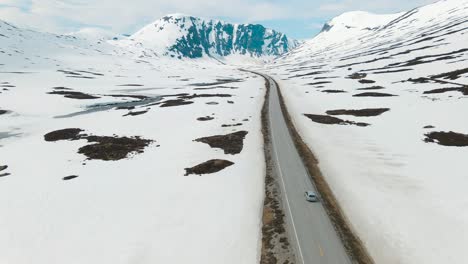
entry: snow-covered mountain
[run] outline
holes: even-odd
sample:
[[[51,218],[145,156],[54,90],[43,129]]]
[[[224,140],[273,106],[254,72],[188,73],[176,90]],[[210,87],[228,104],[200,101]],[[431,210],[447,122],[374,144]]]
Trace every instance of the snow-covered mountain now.
[[[393,263],[411,264],[416,263],[468,263],[468,209],[468,197],[466,187],[468,183],[468,122],[466,118],[468,111],[468,0],[446,0],[398,14],[376,15],[363,12],[346,13],[330,21],[319,35],[267,66],[268,71],[279,80],[286,104],[301,135],[318,157],[321,169],[352,227],[364,243],[376,263],[388,264]]]
[[[217,20],[207,20],[191,16],[179,14],[168,15],[148,25],[130,37],[129,45],[141,46],[150,50],[159,55],[168,55],[172,57],[185,58],[200,58],[205,56],[216,57],[222,57],[232,55],[246,55],[254,57],[260,57],[264,56],[275,57],[289,51],[297,46],[299,42],[289,38],[284,34],[257,24],[232,24]]]

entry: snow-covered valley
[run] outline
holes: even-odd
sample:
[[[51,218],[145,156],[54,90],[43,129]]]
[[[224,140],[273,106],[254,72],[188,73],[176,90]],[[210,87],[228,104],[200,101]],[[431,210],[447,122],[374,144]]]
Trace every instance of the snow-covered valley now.
[[[262,220],[266,172],[261,114],[266,91],[264,79],[241,68],[270,75],[277,81],[296,129],[319,160],[319,166],[350,225],[376,263],[468,263],[468,196],[465,190],[468,185],[468,123],[464,115],[468,109],[468,0],[443,0],[431,5],[393,15],[377,15],[364,12],[348,12],[328,22],[320,34],[302,44],[279,32],[256,25],[232,24],[177,14],[165,16],[130,36],[113,39],[112,34],[89,30],[67,35],[58,35],[19,28],[0,19],[0,212],[0,264],[125,263],[259,263],[262,249]]]
[[[25,30],[0,22],[0,107],[2,111],[0,126],[0,207],[2,212],[0,219],[0,263],[245,263],[257,263],[259,256],[264,177],[264,165],[260,118],[265,89],[264,79],[209,60],[189,61],[166,59],[146,61],[129,54],[127,50],[105,43],[91,42],[67,36],[59,36]],[[242,132],[238,136],[223,140],[223,144],[213,148],[195,139],[237,132]],[[211,160],[224,160],[217,166],[227,166],[224,170],[210,174],[198,165]],[[230,149],[234,139],[237,147]]]

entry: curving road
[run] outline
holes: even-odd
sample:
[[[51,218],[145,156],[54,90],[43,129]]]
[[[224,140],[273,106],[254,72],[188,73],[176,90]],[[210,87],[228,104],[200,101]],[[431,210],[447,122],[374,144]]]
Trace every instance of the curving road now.
[[[276,82],[270,77],[263,74],[259,74],[268,80],[270,86],[269,107],[269,121],[271,134],[272,154],[272,158],[275,165],[278,178],[281,184],[283,200],[287,217],[287,222],[290,233],[291,242],[296,245],[296,255],[298,263],[303,264],[323,264],[327,263],[334,264],[351,263],[349,258],[321,203],[310,203],[305,200],[304,193],[307,189],[316,191],[311,181],[307,171],[295,146],[286,124],[284,116],[281,109]]]

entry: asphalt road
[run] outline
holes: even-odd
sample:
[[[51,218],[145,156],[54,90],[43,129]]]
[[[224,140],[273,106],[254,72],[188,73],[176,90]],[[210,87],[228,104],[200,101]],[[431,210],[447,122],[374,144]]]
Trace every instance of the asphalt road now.
[[[351,263],[349,258],[321,203],[311,203],[305,200],[304,192],[308,190],[316,191],[309,177],[308,172],[303,163],[295,146],[285,121],[280,105],[276,84],[270,76],[262,75],[270,80],[269,113],[269,118],[273,157],[272,157],[282,189],[283,200],[287,217],[288,228],[291,234],[291,241],[295,246],[297,259],[299,264],[323,264],[327,263],[334,264]]]

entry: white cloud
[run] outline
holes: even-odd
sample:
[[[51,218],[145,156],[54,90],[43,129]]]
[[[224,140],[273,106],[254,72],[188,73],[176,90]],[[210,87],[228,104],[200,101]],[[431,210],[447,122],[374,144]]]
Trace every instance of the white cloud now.
[[[116,32],[131,33],[144,25],[169,13],[183,13],[205,17],[226,17],[233,21],[244,22],[251,22],[281,19],[312,19],[316,18],[322,20],[331,18],[345,11],[359,10],[383,13],[402,11],[416,6],[433,2],[433,0],[345,0],[239,0],[235,1],[229,0],[154,0],[71,0],[0,0],[0,18],[21,25],[27,25],[34,28],[55,32],[67,32],[90,26],[105,28]]]

